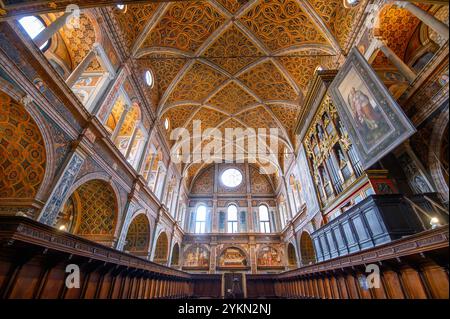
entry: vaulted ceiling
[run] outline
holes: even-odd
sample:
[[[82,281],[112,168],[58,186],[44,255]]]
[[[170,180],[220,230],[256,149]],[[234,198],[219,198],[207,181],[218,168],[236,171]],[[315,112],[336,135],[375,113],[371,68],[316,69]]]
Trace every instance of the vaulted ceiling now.
[[[155,3],[144,5],[129,5],[125,12],[110,8],[121,34],[126,48],[142,67],[148,67],[153,71],[156,79],[157,104],[155,110],[161,120],[169,119],[172,128],[183,127],[192,130],[194,120],[202,120],[202,128],[278,128],[280,133],[280,150],[286,148],[292,152],[294,148],[293,130],[314,72],[319,66],[325,69],[336,67],[336,61],[348,52],[355,33],[355,27],[363,13],[366,1],[353,8],[347,8],[342,0],[214,0],[210,1],[190,1]],[[192,165],[188,172],[194,175],[201,165]]]

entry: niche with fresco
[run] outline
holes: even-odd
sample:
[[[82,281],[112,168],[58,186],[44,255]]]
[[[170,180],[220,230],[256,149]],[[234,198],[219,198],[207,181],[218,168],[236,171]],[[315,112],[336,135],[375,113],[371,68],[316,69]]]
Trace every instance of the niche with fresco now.
[[[273,247],[269,246],[262,246],[258,252],[257,259],[257,265],[258,269],[280,269],[284,268],[283,262],[283,258],[282,254],[278,250]]]
[[[230,247],[225,249],[220,255],[218,259],[217,268],[222,269],[237,269],[244,270],[250,268],[245,252],[238,248],[234,247]]]

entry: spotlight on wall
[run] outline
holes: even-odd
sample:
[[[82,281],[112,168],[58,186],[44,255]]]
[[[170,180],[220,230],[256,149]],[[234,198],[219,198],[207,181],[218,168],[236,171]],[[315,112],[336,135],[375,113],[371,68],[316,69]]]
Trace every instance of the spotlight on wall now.
[[[431,217],[430,224],[432,228],[433,229],[434,229],[439,226],[440,226],[439,219],[435,217],[433,217],[432,219]]]
[[[65,225],[61,225],[59,228],[60,231],[66,231],[67,229]]]

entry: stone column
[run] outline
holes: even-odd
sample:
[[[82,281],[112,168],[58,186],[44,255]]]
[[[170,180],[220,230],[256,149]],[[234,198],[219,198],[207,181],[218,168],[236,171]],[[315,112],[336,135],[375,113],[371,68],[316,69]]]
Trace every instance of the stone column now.
[[[123,125],[127,115],[131,108],[130,105],[125,105],[125,108],[111,136],[111,140],[115,143],[115,141],[118,136]]]
[[[129,143],[127,150],[125,154],[125,157],[128,161],[128,158],[130,155],[132,148],[133,145],[137,137],[137,134],[141,125],[141,122],[137,122],[133,131],[132,136]]]
[[[416,77],[416,73],[399,57],[398,57],[394,51],[392,51],[384,41],[380,39],[375,39],[375,44],[384,54],[397,68],[405,77],[410,83],[414,81]]]
[[[448,40],[449,38],[449,27],[444,23],[439,20],[432,15],[422,9],[414,4],[410,2],[404,1],[398,1],[395,3],[397,7],[406,9],[412,14],[422,21],[425,24],[439,34],[443,39]]]
[[[97,107],[91,112],[96,115],[102,124],[105,124],[109,117],[114,107],[118,97],[120,93],[120,88],[123,84],[127,74],[124,67],[122,66],[110,87],[102,103],[98,103]]]
[[[289,189],[288,184],[286,180],[286,178],[283,174],[282,178],[283,182],[283,186],[285,187],[286,200],[288,204],[289,208],[289,216],[285,216],[290,220],[293,218],[296,213],[296,209],[293,209],[291,200],[290,199]]]
[[[85,155],[80,152],[75,150],[71,155],[66,163],[65,168],[57,180],[55,186],[54,184],[53,190],[38,219],[39,222],[52,226],[55,224],[60,209],[64,203],[69,194],[69,192],[83,164],[85,159]]]
[[[128,230],[129,224],[130,224],[132,215],[135,210],[136,204],[132,201],[133,195],[134,194],[129,194],[129,197],[126,205],[124,209],[124,212],[122,220],[120,223],[121,230],[119,234],[119,237],[115,246],[117,250],[123,251],[123,249],[126,243],[126,238]]]
[[[81,62],[75,69],[66,81],[66,84],[71,88],[86,70],[99,53],[100,49],[100,44],[96,43],[93,46],[92,50],[87,54]]]
[[[63,28],[66,23],[71,15],[74,13],[70,11],[66,12],[61,16],[54,21],[47,27],[36,36],[34,40],[35,44],[40,48],[41,47],[55,34],[62,28]]]

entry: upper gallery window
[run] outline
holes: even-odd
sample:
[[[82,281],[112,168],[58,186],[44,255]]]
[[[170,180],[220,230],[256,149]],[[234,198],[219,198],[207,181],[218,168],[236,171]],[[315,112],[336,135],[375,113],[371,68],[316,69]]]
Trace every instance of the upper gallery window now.
[[[263,233],[269,233],[271,232],[270,225],[269,212],[267,206],[263,205],[260,205],[259,208],[259,213],[260,227],[260,231]]]
[[[154,78],[152,72],[149,70],[148,69],[145,73],[145,82],[147,86],[152,87],[154,83]]]
[[[170,122],[168,118],[167,117],[164,121],[164,128],[167,130],[169,130],[170,126]]]
[[[228,229],[227,227],[228,233],[237,233],[238,231],[238,214],[237,207],[234,205],[230,205],[228,208],[227,216],[228,222]]]
[[[195,229],[195,233],[205,233],[206,231],[206,207],[202,205],[197,208],[196,215]]]
[[[242,174],[239,170],[235,169],[228,169],[222,174],[221,179],[222,182],[225,186],[233,188],[239,186],[242,182],[243,178]]]
[[[344,2],[344,6],[348,8],[352,8],[357,6],[360,2],[360,0],[343,0]]]
[[[41,18],[34,16],[27,16],[20,19],[19,22],[25,30],[30,37],[32,39],[33,39],[46,28],[46,26],[44,22]],[[43,51],[47,50],[50,45],[50,40],[46,42],[39,48]]]
[[[116,8],[121,11],[126,11],[127,6],[123,4],[118,4],[117,3]]]

